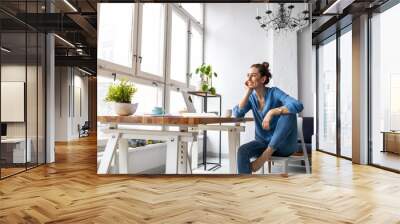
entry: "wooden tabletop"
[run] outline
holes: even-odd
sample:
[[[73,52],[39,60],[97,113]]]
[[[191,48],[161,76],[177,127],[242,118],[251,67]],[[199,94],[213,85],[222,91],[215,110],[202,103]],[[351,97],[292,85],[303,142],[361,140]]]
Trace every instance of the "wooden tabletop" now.
[[[141,124],[164,125],[191,125],[206,124],[229,123],[238,123],[242,122],[253,121],[253,118],[238,118],[216,117],[195,117],[173,116],[162,116],[140,115],[134,115],[132,116],[97,116],[97,120],[102,123],[116,123],[137,124]]]
[[[396,130],[397,131],[381,131],[381,133],[388,134],[400,134],[400,131]]]

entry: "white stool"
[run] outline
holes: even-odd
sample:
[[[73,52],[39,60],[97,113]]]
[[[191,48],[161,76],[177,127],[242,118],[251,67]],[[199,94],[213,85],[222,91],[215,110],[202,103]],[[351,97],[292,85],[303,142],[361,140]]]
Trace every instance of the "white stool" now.
[[[303,156],[297,156],[281,157],[273,156],[271,160],[267,162],[268,166],[268,173],[271,173],[271,169],[272,163],[281,163],[283,168],[282,169],[282,173],[286,175],[288,175],[288,166],[289,162],[296,161],[304,161],[306,170],[306,173],[309,174],[311,173],[310,169],[310,165],[307,151],[304,140],[302,125],[303,127],[303,118],[298,116],[297,121],[297,127],[298,137],[300,140],[303,153]],[[262,168],[262,172],[264,175],[265,171],[265,163]]]

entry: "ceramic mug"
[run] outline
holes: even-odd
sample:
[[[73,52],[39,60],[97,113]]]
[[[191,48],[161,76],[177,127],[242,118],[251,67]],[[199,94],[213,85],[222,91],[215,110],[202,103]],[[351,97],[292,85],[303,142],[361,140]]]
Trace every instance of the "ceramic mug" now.
[[[224,117],[228,117],[228,118],[232,117],[232,109],[227,109],[226,111],[225,109]]]
[[[163,114],[163,108],[161,107],[154,107],[152,110],[152,114],[156,115],[160,115]]]

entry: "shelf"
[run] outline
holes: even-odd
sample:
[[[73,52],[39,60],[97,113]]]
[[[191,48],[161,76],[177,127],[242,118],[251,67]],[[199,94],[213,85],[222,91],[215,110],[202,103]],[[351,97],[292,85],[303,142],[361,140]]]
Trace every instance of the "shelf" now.
[[[189,91],[188,94],[195,95],[201,97],[221,97],[221,95],[220,94],[216,94],[214,95],[208,92],[200,91]]]

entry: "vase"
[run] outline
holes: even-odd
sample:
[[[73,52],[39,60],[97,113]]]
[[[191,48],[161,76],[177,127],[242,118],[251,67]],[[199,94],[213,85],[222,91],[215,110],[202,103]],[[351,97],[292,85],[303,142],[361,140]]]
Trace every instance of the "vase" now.
[[[132,115],[136,112],[138,105],[138,103],[133,103],[135,104],[129,103],[122,103],[114,102],[113,105],[114,111],[117,115],[122,116],[127,116]]]

